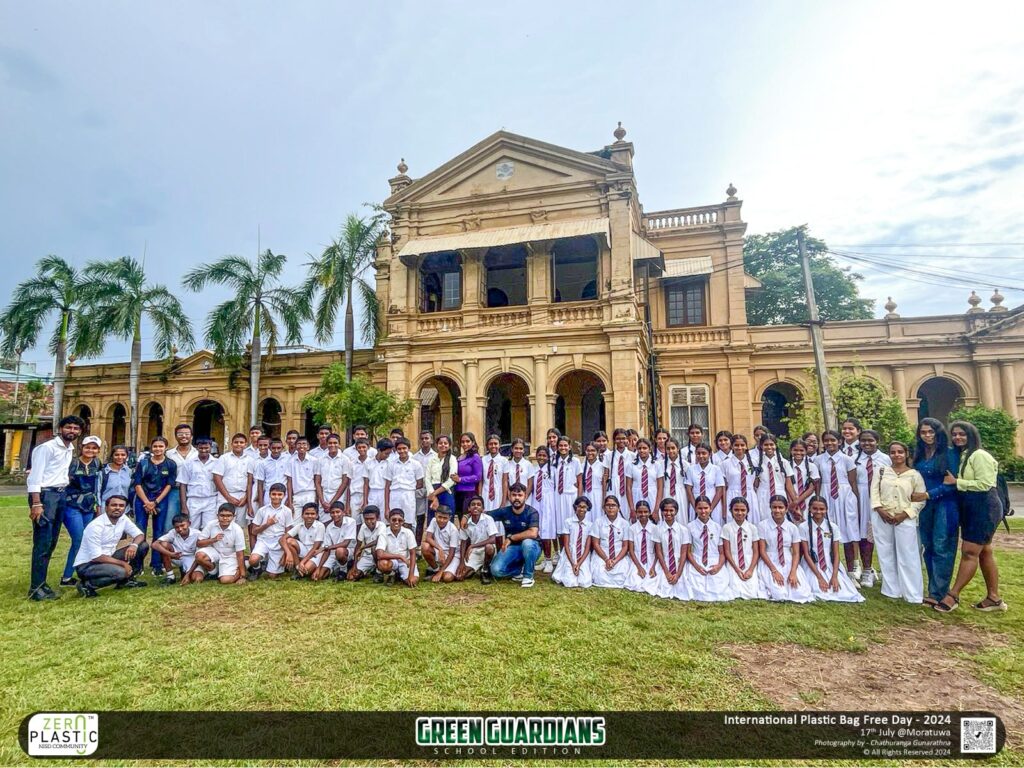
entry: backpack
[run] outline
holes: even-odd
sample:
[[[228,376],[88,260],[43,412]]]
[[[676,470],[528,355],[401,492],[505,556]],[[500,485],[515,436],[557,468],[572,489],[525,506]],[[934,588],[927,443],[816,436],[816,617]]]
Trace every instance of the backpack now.
[[[999,473],[997,475],[995,488],[1002,507],[1002,521],[1008,533],[1010,530],[1007,518],[1013,516],[1015,512],[1010,503],[1010,498],[1007,480],[1003,474]]]

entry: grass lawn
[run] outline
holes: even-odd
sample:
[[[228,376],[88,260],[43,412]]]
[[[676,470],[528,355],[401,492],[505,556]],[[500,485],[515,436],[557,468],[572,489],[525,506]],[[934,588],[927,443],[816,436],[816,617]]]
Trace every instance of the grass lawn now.
[[[935,626],[934,612],[881,598],[876,588],[862,605],[736,603],[702,606],[617,591],[569,591],[540,578],[535,588],[526,592],[510,584],[423,585],[415,590],[377,585],[265,581],[235,588],[217,585],[102,592],[100,599],[84,600],[68,589],[60,601],[39,604],[26,601],[31,534],[22,497],[0,498],[0,640],[4,661],[0,671],[0,765],[29,763],[16,742],[20,719],[34,710],[226,710],[230,709],[359,710],[391,709],[510,710],[772,709],[779,707],[737,672],[739,665],[725,646],[792,643],[810,653],[840,651],[871,653],[902,627]],[[1024,690],[1024,551],[999,551],[1005,598],[1012,607],[1006,614],[979,614],[965,606],[984,595],[980,577],[964,592],[964,609],[938,621],[1003,637],[1007,643],[998,649],[963,648],[960,655],[976,679],[1021,704]],[[51,568],[50,584],[57,584],[68,541],[65,532]],[[1024,763],[1024,751],[1004,750],[998,762]],[[934,700],[935,709],[951,703]]]

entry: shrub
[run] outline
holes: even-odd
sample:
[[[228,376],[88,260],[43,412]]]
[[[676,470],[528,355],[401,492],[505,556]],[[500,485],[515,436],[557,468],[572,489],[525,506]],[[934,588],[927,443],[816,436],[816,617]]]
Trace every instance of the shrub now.
[[[1015,443],[1017,427],[1021,422],[1004,410],[977,405],[957,408],[950,415],[950,421],[958,420],[970,422],[978,428],[984,448],[990,453],[1004,466],[1015,456]]]

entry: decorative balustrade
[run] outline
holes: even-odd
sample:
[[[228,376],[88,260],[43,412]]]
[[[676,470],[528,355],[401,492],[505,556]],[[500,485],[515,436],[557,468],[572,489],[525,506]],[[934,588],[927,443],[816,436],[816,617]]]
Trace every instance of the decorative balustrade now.
[[[501,308],[500,310],[488,309],[481,310],[479,317],[481,326],[492,327],[509,327],[522,325],[526,325],[530,323],[530,311],[527,309],[511,310],[507,308]]]
[[[649,231],[658,231],[705,226],[717,224],[723,221],[723,215],[720,207],[695,207],[654,212],[644,214],[644,227]]]
[[[429,314],[418,317],[416,322],[417,332],[424,333],[457,331],[462,329],[463,325],[463,319],[461,314],[454,314],[447,313],[443,314]]]
[[[668,346],[686,346],[728,344],[730,338],[729,329],[708,329],[699,329],[660,331],[654,333],[654,344],[659,347]]]
[[[602,318],[602,311],[601,307],[591,303],[579,304],[570,303],[553,305],[549,309],[549,321],[556,325],[568,323],[591,322],[600,322]]]

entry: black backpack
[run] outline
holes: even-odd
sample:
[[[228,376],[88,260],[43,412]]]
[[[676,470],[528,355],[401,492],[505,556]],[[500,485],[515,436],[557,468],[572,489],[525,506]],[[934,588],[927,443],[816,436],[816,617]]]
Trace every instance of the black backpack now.
[[[1008,533],[1010,530],[1007,518],[1014,515],[1014,510],[1010,504],[1009,490],[1007,481],[1003,473],[998,473],[995,488],[1002,507],[1002,521]]]

